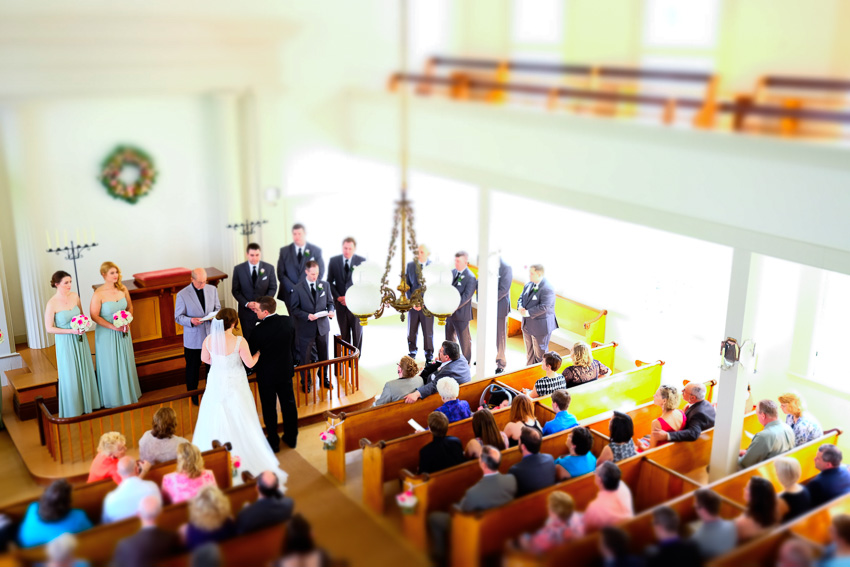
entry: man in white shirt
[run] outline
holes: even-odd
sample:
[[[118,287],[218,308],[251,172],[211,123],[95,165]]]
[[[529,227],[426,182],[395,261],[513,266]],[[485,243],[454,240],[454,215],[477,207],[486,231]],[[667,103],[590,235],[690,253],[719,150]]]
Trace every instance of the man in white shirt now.
[[[119,486],[114,490],[107,494],[104,500],[102,516],[102,523],[110,523],[136,516],[141,500],[147,496],[153,495],[161,498],[160,490],[155,482],[144,480],[137,475],[145,475],[152,465],[145,461],[137,461],[131,457],[124,456],[117,464],[117,471],[122,480]]]

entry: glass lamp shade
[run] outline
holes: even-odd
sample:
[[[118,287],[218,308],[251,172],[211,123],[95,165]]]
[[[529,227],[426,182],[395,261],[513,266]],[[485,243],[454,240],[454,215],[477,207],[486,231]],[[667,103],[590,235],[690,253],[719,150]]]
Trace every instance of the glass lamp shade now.
[[[356,316],[371,316],[379,308],[381,300],[381,290],[379,284],[355,283],[346,292],[345,296],[348,309]]]
[[[352,280],[354,284],[374,284],[379,285],[383,276],[383,268],[375,262],[371,262],[367,261],[355,267],[352,276]]]
[[[433,263],[423,268],[423,275],[426,281],[426,285],[430,290],[432,284],[445,283],[450,285],[452,281],[452,268],[446,264],[438,263]]]
[[[424,295],[424,302],[428,310],[436,316],[447,316],[452,314],[456,310],[460,303],[460,294],[456,288],[447,283],[438,283],[433,285],[427,284],[427,290]]]

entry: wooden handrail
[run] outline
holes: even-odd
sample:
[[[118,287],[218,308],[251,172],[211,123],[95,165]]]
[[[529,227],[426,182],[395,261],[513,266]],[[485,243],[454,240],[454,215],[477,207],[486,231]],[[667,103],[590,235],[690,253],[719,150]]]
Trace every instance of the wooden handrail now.
[[[656,364],[665,365],[665,362],[661,360],[657,360],[653,362],[647,362],[639,360],[635,360],[635,365],[639,368],[643,366],[653,365]]]
[[[600,320],[602,317],[607,315],[608,311],[604,308],[595,318],[583,324],[585,330],[589,330],[591,325],[596,322]]]
[[[763,78],[763,83],[767,86],[778,88],[789,88],[819,90],[842,91],[850,91],[850,79],[807,78],[776,75],[770,75]]]

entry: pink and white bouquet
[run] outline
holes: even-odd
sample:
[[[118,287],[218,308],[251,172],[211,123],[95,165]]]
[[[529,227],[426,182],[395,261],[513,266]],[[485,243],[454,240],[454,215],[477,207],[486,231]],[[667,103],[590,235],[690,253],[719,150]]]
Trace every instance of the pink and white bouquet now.
[[[88,317],[82,314],[72,317],[70,324],[71,329],[77,331],[78,341],[82,343],[82,334],[90,330],[94,326],[94,322]]]
[[[133,321],[133,317],[131,313],[125,310],[120,310],[113,314],[113,322],[114,326],[120,328],[129,325]],[[123,332],[123,336],[127,336],[127,332]]]
[[[335,429],[332,427],[320,433],[320,439],[323,443],[323,450],[333,450],[337,442],[337,437],[335,434]]]
[[[231,455],[232,474],[233,478],[237,478],[239,474],[239,470],[241,466],[241,458],[235,455]]]
[[[396,495],[396,502],[403,514],[408,515],[413,513],[418,502],[417,498],[411,490],[408,490]]]
[[[0,343],[1,345],[4,341],[5,340],[4,337],[2,330],[0,330]]]

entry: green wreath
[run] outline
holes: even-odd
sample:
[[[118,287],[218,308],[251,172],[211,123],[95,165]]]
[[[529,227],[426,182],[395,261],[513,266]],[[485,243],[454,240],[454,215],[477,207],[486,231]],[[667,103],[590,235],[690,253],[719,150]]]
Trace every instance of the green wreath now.
[[[154,166],[152,159],[147,153],[136,147],[123,145],[115,148],[102,162],[99,180],[109,194],[115,198],[122,199],[132,204],[136,203],[138,199],[148,194],[152,189],[158,173]],[[135,169],[138,175],[130,182],[123,180],[121,175],[129,169]]]

